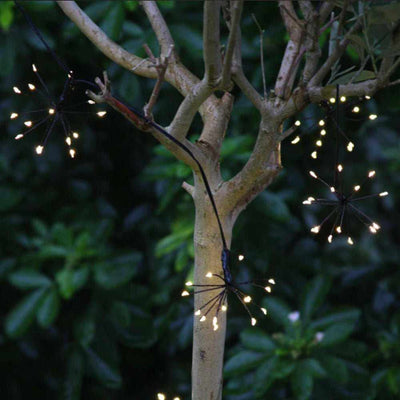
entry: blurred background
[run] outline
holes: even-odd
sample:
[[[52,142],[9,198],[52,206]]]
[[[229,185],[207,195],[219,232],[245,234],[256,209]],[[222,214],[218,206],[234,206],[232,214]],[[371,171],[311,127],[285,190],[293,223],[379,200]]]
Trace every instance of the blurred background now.
[[[41,44],[11,1],[0,2],[0,323],[0,394],[3,399],[155,399],[158,392],[190,399],[192,300],[179,296],[184,282],[192,276],[194,208],[190,196],[180,188],[183,180],[192,181],[189,168],[179,163],[151,138],[140,132],[110,109],[103,120],[94,114],[105,107],[85,105],[84,86],[76,88],[69,101],[80,113],[69,116],[72,129],[80,133],[75,160],[68,156],[61,125],[53,131],[41,158],[33,150],[43,139],[44,129],[38,128],[18,142],[13,139],[22,129],[22,119],[10,120],[11,112],[23,113],[47,106],[46,100],[34,93],[16,96],[11,87],[27,88],[29,81],[39,86],[30,66],[35,62],[53,97],[60,96],[66,76]],[[235,225],[232,251],[246,257],[233,263],[232,272],[239,279],[272,277],[277,281],[272,294],[265,299],[264,293],[249,288],[249,294],[269,309],[269,315],[250,330],[247,313],[231,298],[227,332],[224,399],[400,399],[399,221],[400,153],[398,88],[392,87],[361,103],[357,121],[343,105],[340,124],[357,147],[352,153],[341,152],[345,181],[349,188],[363,180],[369,170],[376,170],[376,178],[365,187],[365,194],[389,190],[390,196],[360,202],[360,208],[383,228],[376,236],[354,218],[349,221],[355,245],[348,246],[345,239],[327,243],[327,232],[315,237],[309,231],[329,213],[327,208],[301,205],[305,197],[325,195],[323,186],[308,175],[310,168],[329,181],[333,175],[334,141],[326,140],[317,160],[309,158],[319,134],[316,124],[324,115],[324,109],[313,105],[299,115],[301,141],[296,146],[285,140],[282,149],[283,170],[276,181],[244,211]],[[155,82],[137,77],[108,61],[67,19],[53,2],[43,1],[23,2],[48,43],[79,77],[90,81],[107,69],[116,95],[135,107],[143,107]],[[264,32],[265,71],[268,90],[272,88],[287,40],[276,2],[248,2],[243,12],[243,52],[246,75],[262,91],[259,48],[259,32],[250,14],[254,13]],[[144,13],[134,1],[85,1],[80,5],[110,36],[128,50],[144,58],[144,42],[158,55],[157,43]],[[203,73],[202,50],[202,2],[162,1],[158,2],[174,37],[182,62],[200,77]],[[222,171],[226,180],[239,170],[250,154],[256,135],[259,115],[235,88],[235,108],[222,151]],[[169,85],[165,83],[154,113],[156,121],[167,126],[182,99]],[[361,49],[351,45],[343,61],[343,69],[359,61]],[[202,125],[197,116],[189,139],[197,139]],[[367,119],[371,112],[379,116],[375,121]]]

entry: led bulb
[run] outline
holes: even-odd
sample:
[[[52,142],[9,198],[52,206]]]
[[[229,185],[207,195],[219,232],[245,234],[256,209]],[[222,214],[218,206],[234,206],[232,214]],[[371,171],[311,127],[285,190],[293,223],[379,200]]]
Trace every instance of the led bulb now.
[[[360,185],[356,185],[355,187],[354,185],[354,191],[359,191],[360,189]]]
[[[184,297],[189,296],[190,295],[188,291],[184,290],[183,292],[182,290],[181,296]]]
[[[205,275],[207,278],[210,278],[214,275],[210,272],[209,272]]]
[[[309,171],[309,173],[313,178],[317,179],[317,176],[315,172],[313,171]]]
[[[369,171],[368,176],[368,178],[373,178],[375,176],[376,172],[377,171],[372,170],[374,171]]]
[[[227,310],[227,306],[226,305],[222,305],[221,310],[224,312],[228,311]]]
[[[194,284],[190,281],[188,281],[184,284],[189,287],[193,285]]]
[[[321,140],[317,140],[316,143],[317,146],[320,147],[322,146],[322,141]]]
[[[323,136],[325,136],[327,132],[325,131],[327,130],[323,129],[320,131],[320,135]]]
[[[265,308],[261,308],[261,311],[265,314],[263,315],[267,315],[267,310]]]
[[[217,331],[219,327],[216,323],[216,325],[213,325],[213,330],[216,331]]]
[[[200,319],[200,322],[204,322],[206,320],[206,316],[203,315]]]
[[[97,112],[97,115],[101,118],[105,116],[107,112],[105,111],[99,111],[101,112]]]
[[[328,239],[327,239],[329,243],[332,243],[333,237],[331,233],[328,237]]]
[[[276,282],[275,281],[273,278],[270,278],[268,281],[269,283],[275,285]]]
[[[336,228],[336,232],[340,234],[342,231],[341,226],[337,226]]]
[[[299,136],[295,136],[297,137],[295,138],[291,141],[291,144],[296,144],[300,142],[300,137]]]
[[[365,94],[365,99],[369,100],[372,98],[370,96],[366,95]]]
[[[200,309],[198,310],[193,314],[196,316],[197,316],[201,315],[201,310]]]
[[[44,147],[40,145],[38,145],[35,149],[36,154],[41,155],[43,153]]]
[[[360,109],[358,106],[355,106],[352,110],[352,112],[357,113],[361,110]]]
[[[51,108],[49,108],[48,113],[51,115],[55,114],[55,109]]]
[[[270,286],[266,286],[265,289],[268,293],[271,293],[271,289],[272,290]]]
[[[19,140],[23,138],[25,136],[22,134],[18,134],[15,136],[15,140]]]
[[[25,126],[30,127],[31,127],[33,123],[31,122],[33,121],[25,121],[24,124]]]
[[[165,400],[166,398],[164,394],[160,393],[158,393],[157,396],[157,400]]]
[[[322,126],[321,127],[325,125],[325,121],[324,120],[320,120],[318,124],[320,125],[318,126]]]
[[[370,120],[375,120],[377,117],[377,115],[375,114],[370,114],[369,117]]]
[[[346,101],[346,97],[345,96],[341,96],[340,99],[341,102],[345,102]]]
[[[337,167],[338,171],[341,172],[343,171],[343,167],[340,163]]]
[[[76,150],[74,149],[70,149],[69,152],[71,158],[75,158],[76,152]]]
[[[30,83],[28,83],[28,86],[31,91],[34,91],[36,89],[35,85],[34,85]]]
[[[37,68],[36,68],[35,64],[32,64],[32,68],[33,72],[37,72]]]
[[[300,126],[301,125],[301,121],[300,120],[296,120],[294,124],[296,125],[294,126]]]
[[[317,233],[315,234],[319,233],[320,229],[320,226],[315,226],[311,228],[311,232],[313,233]]]
[[[11,112],[10,119],[16,119],[18,117],[18,113],[13,112],[12,114]]]
[[[334,104],[336,101],[337,100],[333,97],[332,97],[329,99],[330,103]]]
[[[13,90],[16,94],[21,94],[22,93],[20,89],[17,87],[15,86],[14,85]]]
[[[378,232],[377,231],[371,224],[369,227],[370,232],[374,234]]]
[[[347,242],[349,245],[353,245],[354,243],[351,237],[348,237]]]
[[[382,197],[387,196],[389,193],[386,191],[379,193],[379,196]]]
[[[213,320],[212,322],[214,326],[218,324],[218,320],[216,316],[215,317],[214,315]]]
[[[353,142],[349,142],[347,145],[347,150],[348,152],[352,152],[354,148],[354,144]]]
[[[252,299],[251,298],[250,296],[245,296],[247,297],[243,297],[245,298],[243,299],[245,303],[250,303]]]
[[[243,261],[244,259],[244,255],[239,255],[238,258],[239,261]]]
[[[79,133],[77,132],[73,132],[72,135],[74,139],[78,139],[79,137]]]
[[[333,194],[335,192],[335,188],[334,187],[330,187],[330,190]]]
[[[88,102],[88,104],[94,105],[95,103],[95,101],[91,100],[86,101]]]
[[[372,225],[376,230],[379,230],[381,228],[380,225],[376,224],[378,223],[373,222]]]
[[[316,159],[317,159],[317,151],[313,151],[311,154],[311,158]]]
[[[254,326],[256,325],[257,321],[255,318],[251,318],[251,325]]]
[[[68,146],[70,146],[72,142],[71,137],[68,136],[65,140]]]

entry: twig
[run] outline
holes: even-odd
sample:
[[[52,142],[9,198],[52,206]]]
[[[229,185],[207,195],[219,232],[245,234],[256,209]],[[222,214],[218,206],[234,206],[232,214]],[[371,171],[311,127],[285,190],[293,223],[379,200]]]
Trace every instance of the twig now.
[[[185,181],[182,184],[182,188],[190,195],[192,196],[190,197],[194,197],[195,189],[193,185],[191,185]]]
[[[144,114],[146,118],[151,118],[153,108],[157,101],[160,92],[161,86],[164,80],[165,74],[168,67],[169,59],[172,53],[173,49],[173,45],[171,45],[170,50],[165,57],[160,56],[157,60],[146,43],[144,46],[145,50],[153,64],[157,72],[157,80],[152,92],[150,98],[148,102],[144,108]]]
[[[241,15],[243,7],[243,0],[236,0],[231,3],[232,14],[229,37],[222,71],[221,88],[224,90],[228,89],[229,84],[231,79],[231,70],[235,47],[238,45],[237,41],[238,29],[237,29],[240,24]]]
[[[216,0],[214,1],[205,1],[204,4],[203,33],[203,40],[205,71],[205,76],[211,87],[216,87],[219,83],[221,77],[222,61],[220,50],[220,12],[221,4],[220,0]]]
[[[258,28],[260,37],[260,52],[261,68],[263,85],[264,99],[264,101],[267,97],[266,82],[265,74],[264,59],[264,50],[263,52],[264,47],[263,43],[264,31],[261,27],[256,18],[254,14],[251,14],[253,19],[255,23]]]

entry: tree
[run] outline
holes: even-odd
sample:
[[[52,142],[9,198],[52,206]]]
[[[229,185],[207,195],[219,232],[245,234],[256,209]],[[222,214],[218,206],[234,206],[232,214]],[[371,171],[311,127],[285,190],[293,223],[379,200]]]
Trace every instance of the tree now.
[[[160,48],[160,64],[168,62],[164,77],[160,73],[160,68],[154,68],[154,60],[139,58],[125,51],[105,35],[74,2],[58,2],[63,11],[104,54],[119,65],[141,76],[166,81],[174,87],[185,97],[167,131],[176,139],[184,143],[200,161],[205,171],[216,201],[226,238],[230,244],[233,227],[238,216],[257,195],[273,182],[281,169],[280,154],[280,143],[294,131],[294,127],[283,131],[284,123],[309,104],[320,102],[334,96],[335,86],[330,84],[341,72],[339,62],[350,42],[362,43],[368,53],[356,72],[346,78],[341,86],[341,94],[347,96],[371,95],[379,89],[391,84],[389,79],[396,70],[400,60],[396,55],[398,40],[397,18],[388,22],[390,42],[385,50],[379,56],[371,40],[367,19],[375,10],[374,4],[358,4],[348,1],[337,7],[332,1],[314,4],[310,1],[300,1],[298,5],[288,1],[279,1],[280,10],[289,38],[276,81],[274,90],[261,96],[244,75],[240,47],[241,38],[240,23],[244,2],[239,0],[230,2],[210,1],[204,2],[204,23],[203,38],[205,74],[201,81],[188,71],[178,57],[171,34],[155,2],[149,1],[141,2],[159,42]],[[173,143],[167,140],[155,130],[145,126],[143,128],[166,146],[175,156],[193,169],[195,180],[194,187],[185,183],[184,187],[193,197],[196,211],[195,244],[195,282],[202,282],[206,272],[221,273],[221,250],[218,226],[197,165]],[[252,153],[243,169],[229,180],[222,181],[219,163],[221,146],[233,107],[234,98],[230,93],[235,85],[245,94],[260,114],[257,140]],[[222,370],[226,320],[219,321],[220,329],[214,333],[210,324],[200,324],[196,318],[194,324],[192,385],[193,399],[219,399],[222,392]],[[186,138],[194,117],[199,112],[202,118],[203,128],[199,139],[194,145]],[[229,29],[229,35],[225,53],[221,55],[221,11]],[[319,47],[319,35],[325,32],[331,32],[330,49],[323,59],[324,50]],[[96,99],[112,103],[113,99],[105,84],[103,94]],[[210,297],[205,295],[196,300],[195,309]],[[154,96],[158,95],[159,85],[155,86]],[[374,71],[364,71],[369,64]],[[148,109],[149,113],[154,100],[150,100]]]

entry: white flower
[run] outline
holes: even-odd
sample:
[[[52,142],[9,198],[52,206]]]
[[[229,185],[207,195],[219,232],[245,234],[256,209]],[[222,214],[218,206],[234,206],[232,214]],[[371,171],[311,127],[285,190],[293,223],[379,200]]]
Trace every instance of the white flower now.
[[[321,342],[322,341],[324,336],[324,332],[317,332],[315,336],[315,340],[318,342]]]
[[[288,315],[288,319],[292,321],[293,323],[297,321],[298,319],[299,321],[300,316],[300,312],[298,311],[294,311],[289,314]]]

